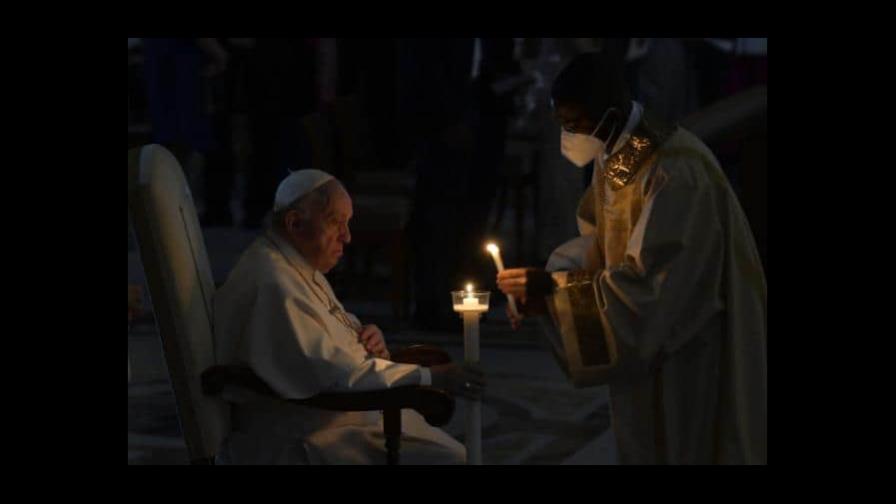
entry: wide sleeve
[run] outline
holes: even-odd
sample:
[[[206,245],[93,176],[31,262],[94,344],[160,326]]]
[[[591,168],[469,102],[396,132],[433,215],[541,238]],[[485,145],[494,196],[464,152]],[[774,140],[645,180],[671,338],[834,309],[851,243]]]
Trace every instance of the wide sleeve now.
[[[622,263],[597,272],[595,279],[595,295],[600,316],[617,341],[635,349],[640,358],[650,362],[663,354],[672,353],[688,342],[713,317],[724,309],[721,284],[724,269],[723,252],[723,235],[712,184],[706,179],[705,172],[698,163],[685,161],[676,163],[673,177],[663,166],[658,166],[646,191],[644,206],[630,238]]]

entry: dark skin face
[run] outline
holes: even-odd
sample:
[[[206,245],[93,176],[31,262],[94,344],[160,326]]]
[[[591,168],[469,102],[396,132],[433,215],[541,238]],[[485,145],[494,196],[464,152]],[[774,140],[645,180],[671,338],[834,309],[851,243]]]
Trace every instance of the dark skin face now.
[[[514,296],[520,305],[520,317],[515,316],[508,310],[508,316],[514,329],[519,328],[523,316],[547,312],[544,297],[552,291],[554,284],[550,274],[539,268],[511,268],[500,272],[497,277],[498,288],[506,294]],[[593,114],[589,114],[584,107],[569,103],[556,102],[553,115],[563,130],[572,133],[590,135],[594,133],[601,116],[595,119]],[[628,113],[627,109],[618,112],[610,111],[600,130],[594,134],[609,145],[615,143],[621,133],[622,127],[622,114]],[[613,136],[607,142],[607,137],[612,130]]]

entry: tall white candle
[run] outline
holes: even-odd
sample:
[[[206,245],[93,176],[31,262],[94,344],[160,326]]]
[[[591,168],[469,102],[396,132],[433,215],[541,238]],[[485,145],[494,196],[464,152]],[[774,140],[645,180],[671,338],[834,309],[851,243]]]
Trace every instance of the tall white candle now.
[[[468,465],[482,465],[482,451],[481,434],[482,430],[481,413],[481,400],[468,400],[466,404],[467,408],[466,421],[466,448]],[[467,364],[478,364],[480,359],[479,348],[479,323],[480,313],[467,311],[463,313],[464,331],[464,359]]]
[[[504,267],[501,255],[500,254],[500,249],[493,243],[488,243],[486,249],[492,256],[499,273],[504,271]],[[513,295],[507,294],[508,304],[512,314],[517,318],[519,315]]]
[[[454,310],[462,314],[464,333],[464,362],[471,364],[478,364],[480,359],[479,328],[480,315],[488,309],[488,296],[482,296],[483,293],[474,294],[472,284],[468,284],[463,298],[459,297],[459,292],[451,293],[454,300]],[[467,465],[482,465],[482,455],[481,432],[482,428],[481,415],[481,400],[466,400],[467,409],[465,422],[466,432],[466,439]],[[478,297],[483,297],[482,301]]]

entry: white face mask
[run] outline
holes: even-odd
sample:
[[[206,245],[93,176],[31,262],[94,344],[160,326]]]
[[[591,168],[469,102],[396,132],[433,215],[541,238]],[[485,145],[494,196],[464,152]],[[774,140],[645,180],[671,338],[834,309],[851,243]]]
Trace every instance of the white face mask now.
[[[561,128],[561,152],[564,157],[577,166],[581,168],[585,166],[599,155],[603,155],[606,150],[606,146],[603,141],[593,135],[600,129],[603,123],[612,109],[608,109],[592,133],[588,135],[579,133],[572,133]],[[615,131],[616,127],[615,124],[608,138],[612,138]]]

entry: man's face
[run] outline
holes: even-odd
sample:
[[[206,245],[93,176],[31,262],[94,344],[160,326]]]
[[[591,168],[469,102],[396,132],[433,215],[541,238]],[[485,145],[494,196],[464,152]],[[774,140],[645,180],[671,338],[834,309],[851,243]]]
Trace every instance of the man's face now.
[[[336,266],[344,251],[344,246],[351,242],[351,236],[348,226],[353,214],[353,208],[351,198],[343,188],[340,186],[331,193],[328,208],[312,216],[307,225],[303,224],[297,232],[297,246],[300,252],[310,265],[322,273],[326,273]]]

